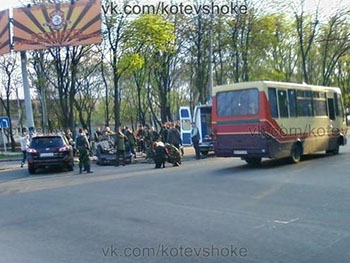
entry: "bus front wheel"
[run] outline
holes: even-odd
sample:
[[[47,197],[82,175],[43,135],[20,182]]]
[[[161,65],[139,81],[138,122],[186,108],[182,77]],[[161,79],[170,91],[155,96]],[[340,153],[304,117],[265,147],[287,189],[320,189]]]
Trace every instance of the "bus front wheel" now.
[[[336,146],[334,149],[330,150],[326,150],[326,154],[331,154],[335,155],[339,154],[339,149],[340,147],[338,142]]]
[[[291,152],[291,156],[290,158],[292,163],[296,163],[300,162],[303,150],[301,144],[299,143],[295,143],[292,148]]]

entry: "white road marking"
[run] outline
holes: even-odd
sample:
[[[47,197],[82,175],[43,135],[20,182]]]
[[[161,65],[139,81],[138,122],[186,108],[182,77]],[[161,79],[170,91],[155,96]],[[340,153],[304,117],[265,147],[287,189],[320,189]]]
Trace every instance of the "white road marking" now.
[[[274,223],[283,224],[287,224],[292,223],[299,220],[299,218],[295,218],[287,221],[275,220],[274,219]]]

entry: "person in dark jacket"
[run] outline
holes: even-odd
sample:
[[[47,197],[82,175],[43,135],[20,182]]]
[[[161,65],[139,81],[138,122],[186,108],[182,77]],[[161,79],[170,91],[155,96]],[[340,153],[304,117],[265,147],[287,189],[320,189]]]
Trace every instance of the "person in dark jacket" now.
[[[145,131],[142,125],[139,125],[138,128],[136,135],[137,143],[137,151],[140,152],[144,153],[146,152],[145,145]]]
[[[132,132],[130,128],[126,127],[125,130],[125,135],[127,138],[128,143],[130,148],[130,151],[134,156],[136,159],[135,145],[136,139],[133,132]]]
[[[163,143],[166,143],[168,135],[169,128],[168,125],[164,123],[162,126],[162,127],[160,131],[160,138]]]
[[[103,134],[100,128],[101,127],[98,127],[95,132],[94,135],[94,142],[97,143],[101,140]]]
[[[155,168],[165,168],[165,163],[167,159],[167,152],[165,146],[163,142],[155,142],[154,145],[154,156],[153,154],[155,164]]]
[[[167,143],[174,145],[177,149],[180,149],[180,145],[182,145],[182,141],[180,133],[178,129],[176,128],[175,123],[173,123],[171,128],[168,133]]]
[[[191,137],[192,143],[195,150],[196,159],[200,159],[201,157],[199,146],[200,139],[200,135],[199,130],[195,123],[193,122],[192,121]]]

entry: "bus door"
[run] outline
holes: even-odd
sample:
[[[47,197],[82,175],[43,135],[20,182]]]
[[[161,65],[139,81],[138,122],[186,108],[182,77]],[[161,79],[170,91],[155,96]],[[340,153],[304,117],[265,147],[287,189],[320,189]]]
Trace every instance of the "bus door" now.
[[[191,131],[192,127],[191,126],[191,121],[192,119],[191,114],[190,107],[186,106],[181,106],[179,110],[180,124],[180,132],[183,145],[191,145]]]

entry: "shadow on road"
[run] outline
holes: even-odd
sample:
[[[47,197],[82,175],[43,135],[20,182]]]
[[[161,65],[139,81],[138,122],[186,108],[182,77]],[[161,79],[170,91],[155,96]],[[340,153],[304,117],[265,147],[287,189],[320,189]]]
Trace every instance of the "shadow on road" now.
[[[40,168],[36,170],[34,174],[29,174],[28,172],[28,175],[32,177],[33,176],[40,176],[51,175],[52,173],[59,174],[65,174],[69,172],[68,169],[59,167],[51,167],[49,168]],[[79,171],[79,168],[78,169]]]
[[[290,166],[291,167],[301,165],[306,162],[314,161],[324,159],[331,160],[331,158],[336,158],[337,155],[328,154],[322,153],[313,153],[315,154],[311,154],[303,156],[302,157],[300,163],[295,164],[291,163],[290,159],[288,158],[276,159],[272,160],[268,159],[262,160],[261,164],[259,165],[249,165],[243,160],[241,160],[242,163],[237,166],[234,166],[220,169],[223,173],[224,175],[228,174],[241,173],[249,172],[253,170],[261,170],[278,169],[278,168]],[[341,155],[343,154],[338,154]]]
[[[0,173],[0,184],[23,179],[35,178],[46,177],[52,175],[63,174],[67,174],[68,170],[60,168],[39,169],[36,170],[35,174],[29,174],[28,169],[26,168],[19,168],[21,169],[11,170],[11,173],[8,172],[8,170],[4,170],[4,171]]]

